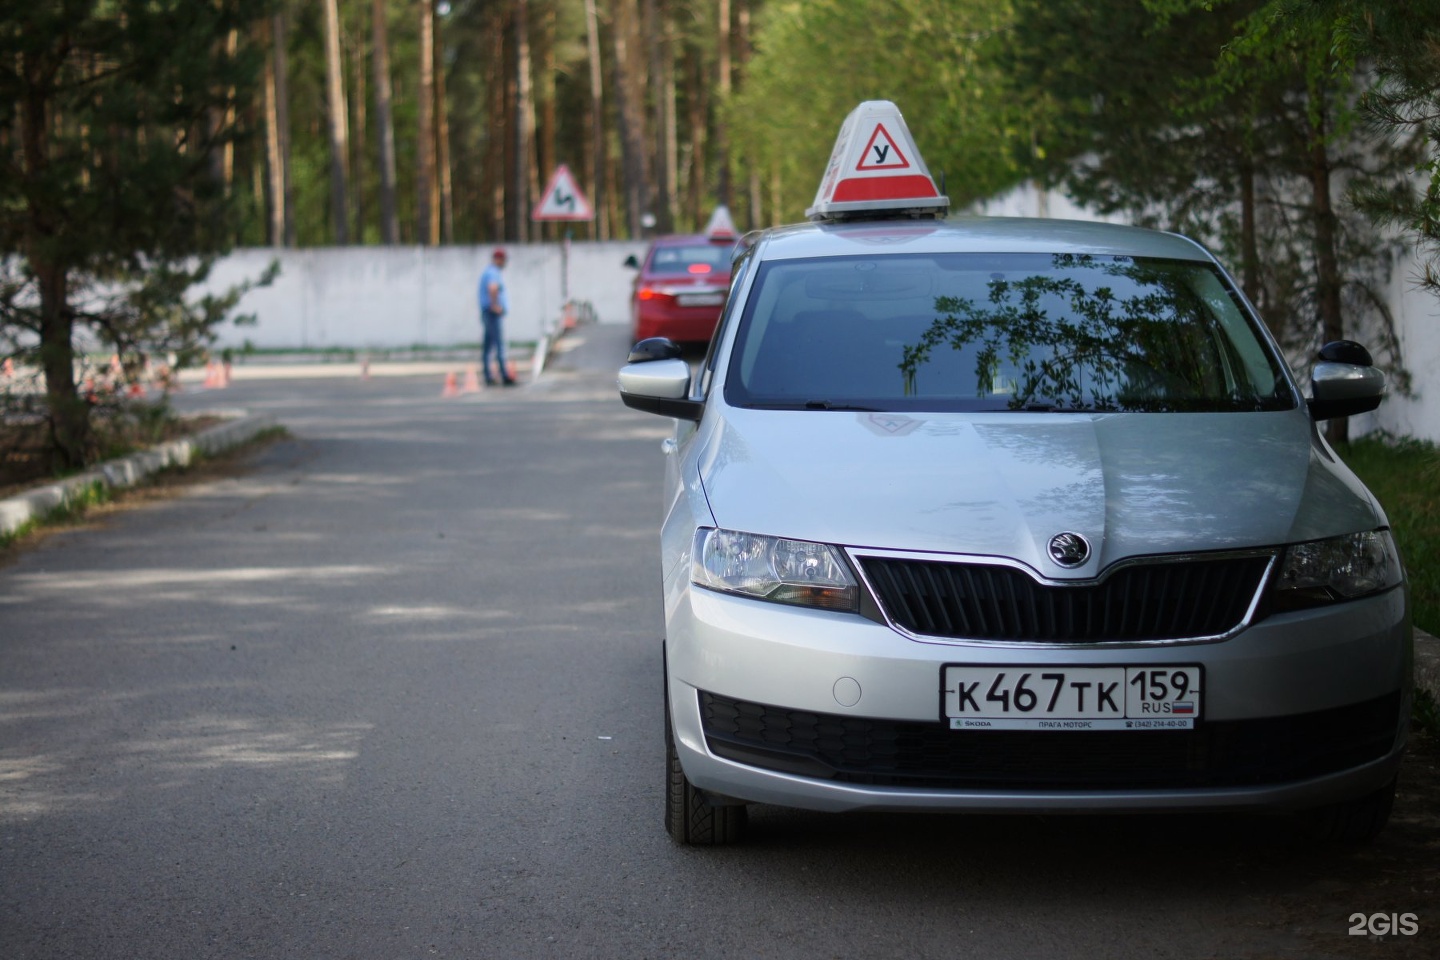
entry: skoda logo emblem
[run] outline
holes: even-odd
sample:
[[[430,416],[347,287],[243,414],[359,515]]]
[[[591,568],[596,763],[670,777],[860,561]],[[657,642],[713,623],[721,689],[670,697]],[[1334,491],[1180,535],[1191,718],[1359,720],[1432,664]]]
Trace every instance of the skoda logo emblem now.
[[[1062,567],[1071,568],[1084,564],[1090,555],[1090,545],[1084,537],[1076,533],[1066,532],[1054,536],[1049,543],[1049,554],[1053,561]]]

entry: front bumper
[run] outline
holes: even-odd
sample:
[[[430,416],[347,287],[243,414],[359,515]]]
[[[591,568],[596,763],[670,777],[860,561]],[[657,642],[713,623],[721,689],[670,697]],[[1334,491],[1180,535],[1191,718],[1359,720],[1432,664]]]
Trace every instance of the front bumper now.
[[[688,778],[699,788],[731,798],[819,810],[1095,811],[1181,809],[1261,809],[1311,806],[1355,797],[1382,786],[1394,776],[1404,746],[1410,702],[1412,647],[1403,589],[1337,607],[1266,619],[1226,641],[1209,643],[1048,646],[916,641],[864,618],[770,604],[689,587],[673,598],[668,619],[668,684],[677,749]],[[950,731],[940,718],[940,667],[946,663],[1063,665],[1203,664],[1206,680],[1202,716],[1194,731]]]

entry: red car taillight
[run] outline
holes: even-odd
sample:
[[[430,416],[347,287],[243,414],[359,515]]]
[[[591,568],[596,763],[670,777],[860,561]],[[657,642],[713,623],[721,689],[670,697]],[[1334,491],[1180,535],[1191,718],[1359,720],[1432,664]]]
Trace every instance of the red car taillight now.
[[[637,291],[636,296],[638,300],[646,302],[661,302],[674,301],[675,295],[665,290],[648,285],[643,285]]]

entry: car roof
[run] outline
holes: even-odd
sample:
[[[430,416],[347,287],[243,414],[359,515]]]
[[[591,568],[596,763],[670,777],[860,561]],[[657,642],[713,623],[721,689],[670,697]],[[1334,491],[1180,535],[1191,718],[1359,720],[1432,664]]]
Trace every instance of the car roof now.
[[[756,237],[757,254],[764,260],[844,256],[870,256],[886,253],[1080,253],[1188,260],[1211,262],[1210,254],[1192,240],[1176,234],[1110,223],[1040,218],[978,217],[957,216],[942,220],[909,219],[826,221],[771,228]]]

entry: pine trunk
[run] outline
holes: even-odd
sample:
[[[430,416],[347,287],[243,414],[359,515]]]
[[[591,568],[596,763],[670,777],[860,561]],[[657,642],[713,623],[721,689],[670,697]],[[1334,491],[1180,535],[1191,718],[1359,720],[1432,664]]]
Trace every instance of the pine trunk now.
[[[1322,344],[1345,338],[1341,293],[1343,282],[1337,245],[1339,239],[1338,218],[1334,210],[1331,183],[1333,168],[1328,149],[1324,110],[1317,112],[1311,122],[1310,149],[1311,210],[1314,221],[1314,252],[1316,267],[1316,294]],[[1333,443],[1348,440],[1348,418],[1337,418],[1326,422],[1326,437]]]
[[[375,123],[378,146],[378,170],[381,238],[385,246],[399,243],[399,233],[396,197],[396,164],[386,8],[385,0],[373,0],[372,8],[373,62],[375,94]]]
[[[37,280],[40,316],[40,364],[44,375],[54,469],[71,470],[84,466],[90,435],[88,407],[78,395],[75,382],[71,313],[68,302],[68,279],[66,267],[50,258],[57,225],[43,205],[32,205],[24,240],[27,266]],[[41,181],[49,167],[49,139],[52,109],[48,98],[57,62],[38,62],[27,55],[20,66],[27,81],[21,104],[21,149],[28,181]]]
[[[266,154],[267,242],[270,246],[279,247],[285,244],[285,182],[282,158],[282,133],[279,120],[280,114],[278,99],[278,67],[279,55],[276,48],[280,34],[277,28],[278,15],[263,25],[268,50],[264,75],[263,105],[266,133]]]
[[[435,179],[433,112],[434,96],[434,13],[433,0],[417,0],[419,11],[419,81],[417,93],[416,216],[416,243],[420,245],[432,245],[438,242],[438,223],[432,203]]]
[[[667,103],[673,101],[673,79],[669,61],[668,12],[663,4],[653,0],[645,0],[645,21],[649,60],[649,74],[652,87],[656,92],[651,104],[654,135],[651,150],[653,157],[648,165],[654,170],[653,180],[656,186],[652,203],[656,217],[656,231],[663,234],[674,232],[674,216],[673,193],[674,188],[672,156],[668,148],[673,140]],[[667,90],[671,91],[671,96],[667,97]]]
[[[297,240],[294,206],[294,179],[292,173],[292,141],[290,129],[288,51],[288,19],[282,6],[272,18],[272,27],[274,34],[275,100],[281,187],[279,197],[283,227],[281,241],[284,247],[295,247]]]
[[[1260,263],[1257,242],[1257,229],[1255,183],[1255,169],[1251,159],[1248,155],[1243,162],[1240,173],[1241,203],[1242,288],[1246,296],[1258,309],[1262,309],[1262,289],[1260,275]]]
[[[717,0],[717,89],[719,100],[714,121],[714,131],[715,161],[717,165],[716,191],[718,203],[727,206],[731,203],[731,190],[728,148],[728,131],[724,116],[724,109],[730,98],[732,84],[731,61],[731,41],[730,0]]]
[[[439,240],[447,244],[454,243],[453,202],[453,190],[451,174],[449,116],[447,107],[446,82],[443,51],[444,47],[443,39],[440,35],[440,25],[437,19],[433,43],[434,57],[433,68],[437,163],[437,180],[435,194],[435,207],[439,220]]]
[[[513,19],[516,57],[515,76],[516,91],[514,137],[515,164],[513,181],[515,215],[514,236],[523,243],[530,239],[529,203],[532,195],[533,165],[534,108],[530,56],[527,0],[514,0]]]
[[[356,242],[363,244],[367,217],[366,201],[366,168],[368,132],[367,104],[368,100],[365,44],[363,30],[352,39],[349,47],[351,70],[354,86],[354,95],[349,99],[352,106],[352,121],[350,143],[350,192],[353,206],[352,221]]]
[[[338,245],[349,244],[348,215],[348,113],[345,96],[337,0],[323,0],[326,59],[328,129],[330,145],[331,201],[334,241]]]
[[[705,194],[707,170],[706,165],[708,94],[709,85],[703,60],[692,48],[688,117],[691,150],[688,201],[690,220],[698,224],[704,222],[702,208]]]
[[[615,8],[614,37],[618,121],[622,150],[623,187],[629,237],[636,238],[643,234],[643,218],[647,205],[646,182],[644,164],[646,139],[644,129],[641,90],[643,81],[638,64],[640,59],[636,51],[638,43],[638,13],[635,0],[617,0]]]
[[[603,74],[601,58],[596,0],[585,0],[590,87],[589,140],[591,153],[587,183],[596,216],[594,237],[606,241],[610,236],[609,218],[605,192],[606,174],[606,142],[603,119]]]

